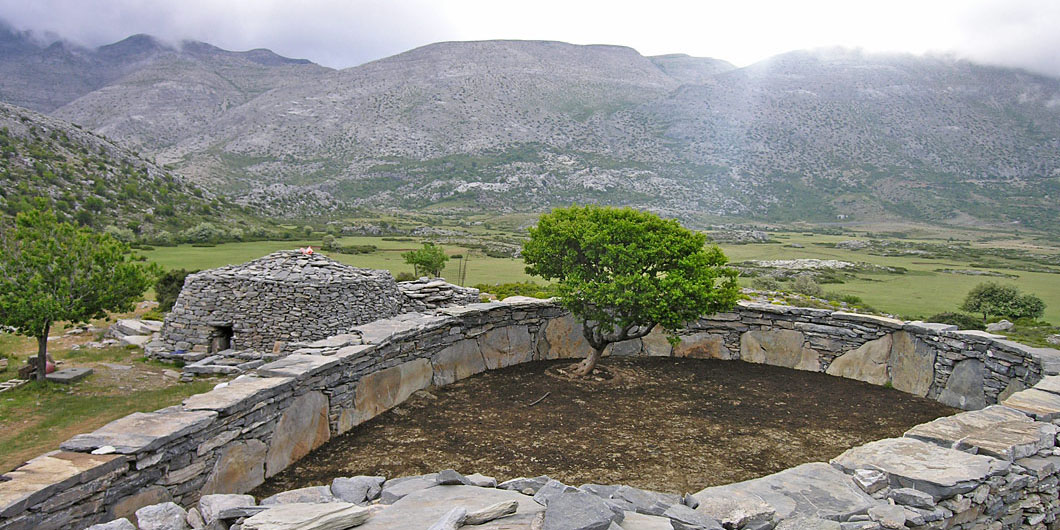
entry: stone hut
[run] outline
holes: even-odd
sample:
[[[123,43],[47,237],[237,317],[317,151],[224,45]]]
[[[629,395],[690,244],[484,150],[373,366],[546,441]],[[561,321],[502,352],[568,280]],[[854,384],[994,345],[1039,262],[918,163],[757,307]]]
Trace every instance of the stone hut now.
[[[435,279],[427,290],[425,281],[410,282],[408,295],[387,271],[357,268],[345,265],[320,254],[305,254],[298,250],[276,252],[246,263],[204,271],[188,276],[174,307],[165,320],[160,338],[150,345],[148,353],[211,354],[230,349],[280,352],[286,343],[314,340],[348,332],[354,326],[404,313],[478,301],[478,291],[455,286]],[[425,303],[423,291],[431,291],[430,303]]]

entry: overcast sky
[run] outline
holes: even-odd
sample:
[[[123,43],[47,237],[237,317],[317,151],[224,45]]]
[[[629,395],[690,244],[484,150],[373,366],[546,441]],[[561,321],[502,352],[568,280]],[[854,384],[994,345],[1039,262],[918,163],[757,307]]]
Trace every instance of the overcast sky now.
[[[839,45],[875,51],[941,52],[988,63],[1022,67],[1060,77],[1060,0],[793,0],[779,1],[561,0],[377,0],[0,0],[0,17],[18,29],[57,34],[86,46],[110,43],[136,33],[148,33],[168,40],[195,39],[233,50],[263,48],[337,68],[353,66],[433,42],[449,40],[514,39],[548,39],[583,44],[626,44],[646,55],[681,53],[725,59],[741,66],[790,50]]]

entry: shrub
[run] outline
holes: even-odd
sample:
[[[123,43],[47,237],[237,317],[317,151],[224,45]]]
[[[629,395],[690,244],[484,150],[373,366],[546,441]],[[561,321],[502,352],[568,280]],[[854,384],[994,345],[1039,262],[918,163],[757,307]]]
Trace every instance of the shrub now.
[[[171,310],[179,294],[183,287],[185,280],[188,275],[198,271],[191,271],[184,269],[174,269],[166,272],[161,275],[156,282],[154,288],[156,293],[156,297],[159,304],[158,311],[164,313]]]
[[[985,327],[980,319],[974,316],[968,314],[955,312],[945,312],[930,316],[924,321],[928,322],[955,325],[960,329],[973,330],[983,330]]]
[[[531,281],[525,282],[514,282],[490,285],[488,284],[478,284],[473,286],[482,292],[496,295],[498,299],[502,300],[512,296],[525,296],[537,298],[549,298],[557,294],[557,289],[553,284],[545,285],[541,285]]]
[[[820,285],[814,280],[812,276],[804,274],[796,277],[792,284],[792,291],[809,296],[818,297],[822,296],[823,291]]]
[[[395,280],[399,282],[412,281],[417,279],[416,275],[410,272],[406,271],[402,271],[395,276]]]
[[[760,276],[752,278],[752,288],[756,290],[765,291],[778,291],[780,288],[780,284],[774,276]]]

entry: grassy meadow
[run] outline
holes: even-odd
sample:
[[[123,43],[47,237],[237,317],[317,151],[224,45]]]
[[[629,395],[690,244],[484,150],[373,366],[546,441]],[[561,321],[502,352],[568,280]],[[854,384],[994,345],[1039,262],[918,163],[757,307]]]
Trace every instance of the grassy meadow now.
[[[812,258],[863,262],[906,269],[906,274],[861,273],[841,284],[823,284],[825,291],[856,295],[877,310],[907,318],[922,318],[937,313],[955,310],[969,290],[980,282],[993,281],[1015,285],[1024,291],[1036,294],[1047,303],[1044,320],[1060,324],[1060,274],[1017,270],[1018,262],[1010,260],[995,260],[987,270],[1017,277],[1006,278],[945,273],[936,269],[977,269],[972,266],[983,258],[977,256],[936,258],[929,256],[879,256],[866,251],[831,248],[831,244],[858,237],[853,235],[826,235],[795,232],[771,233],[774,242],[747,244],[721,244],[730,261]],[[298,248],[311,244],[319,249],[320,239],[295,241],[267,241],[221,244],[211,247],[180,246],[159,248],[142,252],[147,258],[167,268],[203,269],[245,262],[277,250]],[[390,270],[394,274],[413,271],[411,266],[404,263],[401,253],[419,247],[422,240],[396,241],[378,237],[341,237],[337,242],[343,245],[373,245],[379,248],[373,253],[352,255],[324,252],[331,257],[352,266]],[[442,244],[449,255],[470,256],[464,285],[489,284],[535,280],[524,273],[524,265],[520,259],[490,257],[462,246]],[[450,259],[442,275],[450,282],[459,283],[460,259]],[[1024,240],[1016,239],[981,243],[998,248],[1022,248],[1033,247]],[[495,234],[515,235],[514,226],[503,231],[489,230]],[[939,245],[946,240],[931,239],[923,241]],[[750,279],[744,279],[745,285],[750,285]]]

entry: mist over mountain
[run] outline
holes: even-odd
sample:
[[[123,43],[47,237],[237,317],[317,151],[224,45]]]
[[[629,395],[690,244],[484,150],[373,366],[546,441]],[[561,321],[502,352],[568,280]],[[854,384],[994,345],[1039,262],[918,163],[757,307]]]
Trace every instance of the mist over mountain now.
[[[597,202],[646,208],[695,223],[720,217],[774,221],[854,222],[894,219],[978,226],[1008,224],[1055,230],[1060,222],[1060,80],[1013,69],[984,66],[943,57],[865,54],[847,50],[797,51],[739,69],[721,60],[675,55],[645,57],[628,47],[575,45],[542,41],[441,42],[352,68],[335,70],[261,50],[230,52],[196,41],[168,45],[143,34],[92,51],[59,41],[44,45],[21,33],[0,29],[0,99],[71,121],[146,154],[211,189],[238,195],[244,203],[265,207],[283,202],[285,213],[350,206],[461,211],[537,211],[574,202]]]

